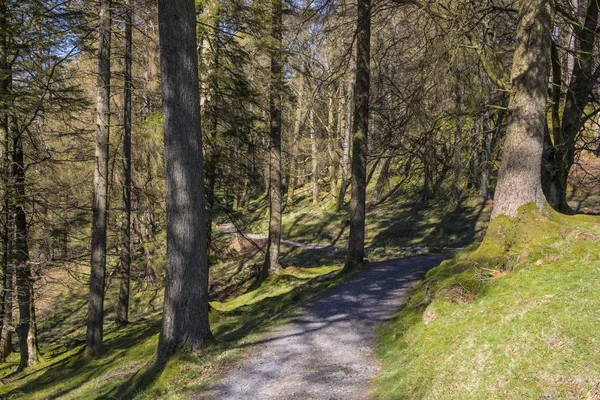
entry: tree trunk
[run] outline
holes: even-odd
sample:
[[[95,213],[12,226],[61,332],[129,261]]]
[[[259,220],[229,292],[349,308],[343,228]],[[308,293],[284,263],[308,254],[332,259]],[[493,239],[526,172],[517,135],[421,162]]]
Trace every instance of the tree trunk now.
[[[590,1],[585,18],[584,26],[577,32],[576,41],[577,62],[574,63],[571,78],[565,99],[560,136],[553,131],[552,143],[547,143],[546,150],[544,154],[544,163],[543,180],[545,193],[551,206],[559,212],[570,213],[571,211],[566,199],[567,193],[567,181],[570,170],[575,160],[575,144],[582,127],[584,111],[595,83],[594,62],[594,50],[598,23],[599,5],[597,1]]]
[[[423,155],[422,159],[423,163],[423,186],[421,196],[421,200],[424,201],[430,200],[434,197],[433,186],[433,179],[432,164],[430,155],[435,153],[434,145],[431,139],[431,134],[434,132],[429,132],[425,138]]]
[[[106,266],[107,217],[108,197],[108,174],[110,115],[110,80],[111,76],[110,65],[111,17],[111,0],[100,0],[100,24],[98,58],[97,102],[96,152],[95,159],[92,232],[91,251],[91,264],[90,287],[86,341],[86,353],[98,356],[104,352],[103,339],[104,305],[104,293]]]
[[[311,146],[311,165],[312,187],[312,199],[313,205],[317,205],[319,201],[319,194],[320,190],[319,185],[319,178],[318,147],[315,129],[315,124],[314,111],[315,110],[311,109],[309,115],[309,123]]]
[[[491,154],[492,150],[491,145],[491,111],[487,110],[483,118],[482,125],[482,131],[480,155],[480,172],[479,195],[481,203],[485,203],[490,197],[490,178],[492,165],[491,162]]]
[[[342,171],[342,179],[340,187],[340,192],[338,198],[337,210],[339,211],[343,208],[346,192],[348,185],[348,176],[349,170],[350,150],[351,130],[352,108],[353,89],[351,84],[348,84],[347,95],[345,103],[346,105],[346,110],[343,128],[344,129],[343,134],[344,139],[343,142]]]
[[[452,193],[451,207],[452,211],[457,211],[461,206],[461,189],[460,189],[462,170],[462,157],[463,135],[462,99],[460,84],[460,71],[455,70],[455,78],[456,82],[455,91],[456,95],[455,100],[456,119],[455,123],[454,148],[454,163],[453,170]]]
[[[195,5],[193,0],[160,0],[159,5],[159,18],[165,147],[167,231],[167,270],[162,328],[159,338],[158,353],[159,360],[164,362],[170,355],[182,348],[193,351],[199,349],[211,335],[208,318],[208,275],[207,242],[200,106],[198,63],[196,48],[196,34]]]
[[[217,144],[217,136],[219,123],[220,103],[219,93],[220,47],[219,26],[220,24],[219,9],[217,5],[214,20],[214,25],[211,30],[213,40],[212,51],[212,70],[210,74],[209,84],[210,98],[207,109],[210,123],[209,126],[206,160],[205,158],[207,214],[206,212],[208,246],[209,250],[212,237],[212,223],[215,212],[215,192],[217,176],[217,170],[220,160],[220,150]],[[233,209],[237,206],[234,200]]]
[[[29,253],[27,231],[27,221],[24,207],[25,197],[25,171],[22,138],[16,131],[13,141],[13,164],[15,193],[14,206],[15,225],[14,248],[13,256],[15,268],[17,296],[19,312],[19,322],[16,330],[18,337],[20,356],[19,371],[31,366],[37,361],[36,328],[34,306],[34,292],[32,271],[29,262]]]
[[[273,46],[271,54],[270,109],[270,158],[269,189],[270,211],[269,230],[266,256],[257,282],[262,282],[271,274],[278,274],[280,270],[279,259],[281,235],[282,204],[281,183],[281,141],[282,107],[283,63],[282,44],[282,5],[281,0],[272,0],[272,19],[271,23]]]
[[[123,211],[121,225],[121,248],[120,261],[121,277],[119,297],[116,312],[116,323],[122,325],[128,323],[130,287],[131,245],[131,141],[132,115],[132,42],[133,8],[132,0],[126,0],[124,13],[125,17],[125,60],[124,83],[124,123],[123,146],[123,166],[124,180],[122,196],[123,204]]]
[[[358,0],[357,7],[358,14],[356,39],[357,45],[357,66],[354,99],[355,106],[352,139],[353,146],[352,153],[352,178],[350,216],[350,229],[347,255],[344,270],[348,271],[354,269],[364,260],[365,218],[366,178],[368,148],[367,146],[369,123],[370,66],[370,44],[371,12],[371,0]]]
[[[387,182],[389,173],[389,169],[392,161],[392,157],[390,155],[385,161],[382,167],[374,189],[369,200],[367,204],[367,209],[370,210],[378,203],[384,188]]]
[[[9,125],[8,104],[3,100],[0,104],[0,137],[4,142],[2,159],[4,191],[3,196],[4,209],[2,215],[3,222],[2,243],[2,291],[0,307],[0,361],[4,361],[12,351],[13,307],[13,269],[11,257],[11,242],[10,238],[12,221],[11,214],[11,187],[12,183],[11,170],[11,140],[9,132]],[[0,98],[7,99],[11,90],[12,73],[8,57],[8,31],[9,30],[7,0],[1,0],[0,5],[0,59]]]
[[[297,173],[298,163],[295,151],[290,151],[290,170],[287,189],[287,197],[286,204],[293,204],[295,189],[298,183]],[[292,144],[293,148],[295,149],[300,138],[302,124],[303,110],[303,90],[302,81],[299,89],[297,106],[294,127],[293,143]]]
[[[514,54],[511,77],[512,85],[512,93],[509,105],[509,118],[501,166],[499,174],[492,218],[502,215],[514,218],[521,206],[534,202],[541,211],[545,207],[546,201],[543,193],[541,181],[541,161],[546,120],[546,100],[551,58],[552,7],[548,0],[536,0],[526,1],[522,0],[520,6],[520,19],[517,31],[517,47]]]
[[[339,169],[338,140],[337,133],[337,128],[336,124],[339,123],[339,113],[340,109],[339,104],[340,102],[338,97],[337,104],[334,100],[337,90],[329,95],[328,104],[328,151],[330,162],[329,168],[330,194],[334,204],[337,204],[337,197],[339,193],[338,183]],[[338,118],[336,118],[336,107],[338,114]]]

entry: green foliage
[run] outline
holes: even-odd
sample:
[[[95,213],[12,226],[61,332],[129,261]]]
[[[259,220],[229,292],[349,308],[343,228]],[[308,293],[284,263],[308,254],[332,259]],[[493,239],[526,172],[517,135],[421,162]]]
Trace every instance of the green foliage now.
[[[568,217],[549,211],[542,214],[535,207],[524,206],[515,220],[499,217],[491,223],[487,237],[478,249],[467,249],[428,273],[426,277],[414,290],[409,301],[394,318],[380,330],[378,353],[383,363],[383,371],[377,380],[376,395],[382,399],[434,398],[455,399],[592,398],[597,395],[600,378],[599,346],[600,310],[598,267],[600,245],[598,241],[598,218],[580,216]]]

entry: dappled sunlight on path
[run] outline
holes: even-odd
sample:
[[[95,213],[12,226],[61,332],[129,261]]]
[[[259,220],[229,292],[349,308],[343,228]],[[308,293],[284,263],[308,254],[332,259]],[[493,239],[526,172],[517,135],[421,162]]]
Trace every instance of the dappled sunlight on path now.
[[[321,295],[307,303],[290,323],[280,327],[267,337],[254,343],[256,348],[248,358],[238,364],[224,376],[222,380],[198,395],[196,399],[369,399],[369,380],[379,371],[374,355],[374,333],[375,327],[390,318],[406,297],[411,286],[419,280],[425,272],[445,259],[447,255],[428,255],[420,257],[393,260],[377,263],[338,287]]]

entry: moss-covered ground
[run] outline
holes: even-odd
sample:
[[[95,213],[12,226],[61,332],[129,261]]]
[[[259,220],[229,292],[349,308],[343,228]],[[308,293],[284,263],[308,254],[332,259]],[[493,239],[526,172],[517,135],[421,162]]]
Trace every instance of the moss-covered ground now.
[[[547,210],[543,214],[534,207],[524,206],[515,220],[499,217],[492,222],[484,242],[463,251],[429,272],[394,319],[381,327],[378,338],[378,355],[382,362],[382,371],[376,382],[376,398],[382,399],[600,399],[600,269],[600,218],[592,216],[563,216]]]

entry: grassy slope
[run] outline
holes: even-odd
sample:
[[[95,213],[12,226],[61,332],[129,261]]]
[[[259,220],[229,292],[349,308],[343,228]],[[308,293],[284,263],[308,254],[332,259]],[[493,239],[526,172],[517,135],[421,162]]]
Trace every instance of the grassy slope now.
[[[474,252],[465,251],[430,272],[395,318],[380,329],[378,354],[382,361],[383,370],[377,381],[377,399],[421,398],[426,399],[536,399],[599,398],[600,392],[600,218],[581,216],[568,217],[549,212],[549,219],[530,208],[524,208],[517,222],[501,217],[491,224],[489,238]]]
[[[105,342],[109,352],[102,358],[92,359],[82,354],[85,325],[86,283],[72,280],[65,276],[55,276],[55,282],[68,282],[68,285],[51,284],[46,286],[42,296],[46,302],[40,309],[40,329],[42,360],[40,364],[18,376],[11,376],[18,362],[17,354],[13,354],[8,362],[0,365],[1,386],[0,398],[23,399],[39,399],[58,398],[71,399],[122,398],[155,398],[163,394],[171,398],[187,398],[189,394],[199,390],[212,373],[243,354],[243,350],[250,345],[272,325],[284,321],[299,301],[338,283],[340,266],[322,266],[311,268],[290,268],[283,275],[271,279],[257,290],[222,302],[212,301],[211,327],[218,342],[208,348],[200,355],[183,356],[170,362],[161,376],[154,376],[149,368],[157,345],[160,323],[160,305],[163,293],[160,286],[154,285],[143,288],[134,288],[135,297],[133,303],[135,323],[121,329],[108,322],[105,331]],[[107,295],[107,322],[112,320],[111,306],[116,298],[116,287],[111,287]],[[221,264],[217,271],[223,274],[232,272]],[[229,262],[229,268],[237,263]]]
[[[483,234],[489,220],[490,208],[481,206],[475,198],[465,198],[461,208],[450,212],[444,199],[422,203],[413,201],[414,194],[399,193],[397,196],[367,212],[366,225],[366,241],[367,253],[377,259],[381,259],[416,251],[425,247],[435,250],[467,246]],[[349,230],[349,217],[347,208],[337,212],[334,201],[329,195],[324,197],[318,205],[313,205],[308,197],[299,197],[296,204],[286,207],[282,222],[284,238],[302,242],[332,244],[343,247],[347,245]],[[245,230],[266,234],[268,227],[266,219],[245,222]],[[253,204],[257,214],[265,213],[265,201],[258,201]]]

